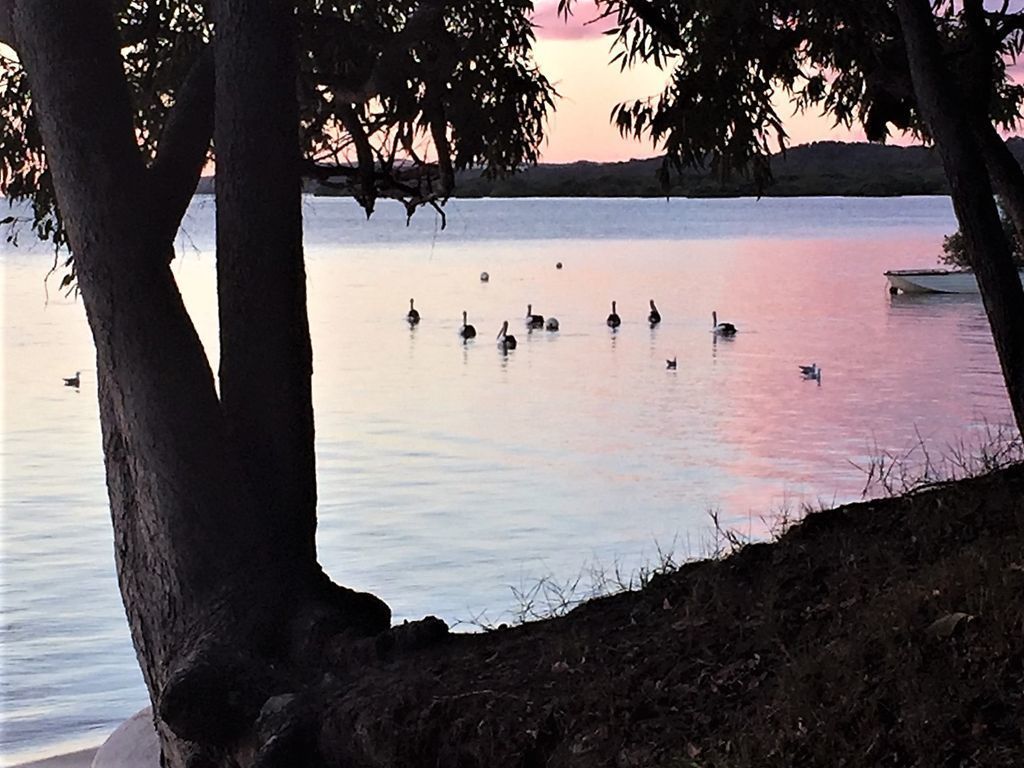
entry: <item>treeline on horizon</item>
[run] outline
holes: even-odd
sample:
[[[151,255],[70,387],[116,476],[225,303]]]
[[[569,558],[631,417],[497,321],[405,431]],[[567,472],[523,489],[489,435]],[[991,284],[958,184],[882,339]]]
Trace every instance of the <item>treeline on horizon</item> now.
[[[928,147],[822,141],[793,147],[772,159],[773,181],[759,191],[753,179],[737,173],[723,179],[706,170],[694,170],[672,175],[668,196],[705,198],[754,196],[779,197],[814,196],[874,196],[949,195],[949,189],[937,151]],[[480,171],[466,171],[457,175],[454,198],[574,197],[664,197],[666,193],[658,178],[661,158],[644,159],[603,163],[584,161],[565,164],[542,164],[505,178],[488,180]],[[328,188],[312,181],[306,184],[306,191],[317,195],[346,196],[346,192]],[[1007,142],[1016,159],[1024,165],[1024,138],[1012,137]],[[203,194],[213,192],[213,178],[204,176],[197,192]]]

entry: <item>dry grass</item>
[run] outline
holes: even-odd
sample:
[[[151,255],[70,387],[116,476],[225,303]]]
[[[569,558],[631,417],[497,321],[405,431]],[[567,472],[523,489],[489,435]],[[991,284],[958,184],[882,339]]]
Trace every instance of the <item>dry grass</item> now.
[[[865,479],[861,498],[891,497],[913,493],[944,483],[980,476],[1024,461],[1024,442],[1014,426],[985,422],[978,431],[936,448],[930,447],[919,431],[915,429],[916,440],[907,448],[901,451],[882,449],[876,445],[867,460],[861,464],[851,461],[852,465],[864,474]]]

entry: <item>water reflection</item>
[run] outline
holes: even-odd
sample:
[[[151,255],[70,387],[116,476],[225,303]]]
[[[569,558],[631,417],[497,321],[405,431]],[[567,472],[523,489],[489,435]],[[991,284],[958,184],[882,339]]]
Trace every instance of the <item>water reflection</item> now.
[[[343,200],[306,200],[310,318],[314,347],[321,560],[337,581],[384,596],[400,620],[431,612],[450,620],[486,611],[498,619],[510,602],[507,585],[535,577],[574,575],[586,560],[618,561],[627,572],[654,553],[654,542],[699,541],[711,507],[752,530],[778,505],[856,498],[864,480],[853,465],[880,447],[897,452],[921,436],[941,446],[986,422],[1009,421],[1009,411],[980,300],[962,297],[888,297],[883,270],[932,264],[942,236],[954,228],[947,200],[874,201],[455,201],[448,232],[435,238],[431,226],[383,208],[370,222]],[[80,304],[43,303],[39,281],[49,262],[40,254],[4,251],[5,473],[4,563],[5,610],[31,631],[3,638],[12,676],[43,668],[61,683],[38,706],[49,711],[57,699],[85,723],[97,689],[118,700],[104,711],[121,718],[145,701],[114,584],[94,381],[85,362],[95,358]],[[189,214],[194,249],[172,267],[212,360],[217,354],[212,207],[197,203]],[[498,327],[529,303],[558,312],[562,332],[514,328],[526,342],[494,364],[491,351],[458,336],[463,307],[479,329]],[[411,295],[429,311],[414,329],[400,316],[380,322],[379,307],[403,307]],[[716,336],[707,325],[713,310],[741,327],[736,339]],[[814,360],[826,371],[822,387],[801,379],[797,365]],[[82,366],[82,397],[69,397],[59,379]],[[617,331],[604,323],[611,295],[627,310]],[[6,688],[29,702],[38,686],[22,676]],[[654,329],[644,326],[652,294],[666,319]],[[67,623],[51,634],[39,618],[57,616]],[[73,637],[80,664],[65,663]],[[490,282],[480,284],[481,264],[489,266]]]

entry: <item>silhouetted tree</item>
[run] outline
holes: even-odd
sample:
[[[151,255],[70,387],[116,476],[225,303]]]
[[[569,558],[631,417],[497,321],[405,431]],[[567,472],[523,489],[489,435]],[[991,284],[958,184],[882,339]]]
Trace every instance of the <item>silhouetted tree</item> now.
[[[307,737],[315,717],[296,714],[295,694],[319,680],[343,649],[389,629],[391,612],[380,599],[331,584],[316,561],[316,490],[311,393],[312,355],[307,318],[300,198],[302,172],[349,186],[369,214],[381,194],[398,198],[409,208],[442,202],[451,191],[454,169],[482,163],[495,174],[534,161],[552,91],[531,62],[527,3],[449,2],[344,3],[225,0],[204,3],[126,2],[114,10],[105,0],[18,0],[0,5],[0,36],[18,55],[5,57],[0,75],[0,180],[7,195],[33,200],[36,231],[70,247],[68,280],[76,279],[95,343],[101,427],[120,587],[168,766],[310,765],[319,760]],[[217,168],[217,274],[220,327],[219,389],[170,271],[174,237],[210,150],[212,136]],[[434,621],[426,633],[445,631]]]

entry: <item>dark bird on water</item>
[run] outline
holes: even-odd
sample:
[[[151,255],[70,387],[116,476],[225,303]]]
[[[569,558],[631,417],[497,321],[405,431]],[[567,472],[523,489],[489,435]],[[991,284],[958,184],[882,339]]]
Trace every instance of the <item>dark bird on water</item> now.
[[[467,322],[467,312],[463,310],[463,323],[460,329],[460,336],[464,339],[474,338],[476,335],[476,329]]]
[[[418,324],[420,321],[420,315],[418,311],[414,308],[414,300],[410,298],[410,308],[406,318],[409,324],[412,325]]]
[[[64,386],[78,388],[80,387],[80,371],[76,371],[75,375],[73,377],[63,378]]]
[[[614,329],[620,326],[621,320],[616,311],[616,302],[612,300],[612,310],[606,319],[606,323],[609,327]]]
[[[655,305],[654,299],[650,299],[650,306],[651,310],[649,314],[648,320],[650,325],[654,326],[661,322],[661,316]]]
[[[528,304],[527,311],[525,317],[526,323],[529,328],[543,328],[545,320],[542,315],[532,313],[532,304]]]
[[[497,336],[498,345],[505,350],[514,350],[517,346],[517,341],[513,335],[507,334],[508,324],[507,320],[503,322],[502,328]]]
[[[725,322],[719,323],[717,320],[717,313],[713,310],[713,332],[718,335],[729,337],[734,336],[737,332],[737,328],[731,323]]]
[[[666,368],[669,370],[677,370],[677,361],[675,356],[671,359],[666,359]]]
[[[802,377],[806,380],[816,380],[820,387],[822,370],[815,362],[810,365],[799,365]]]

